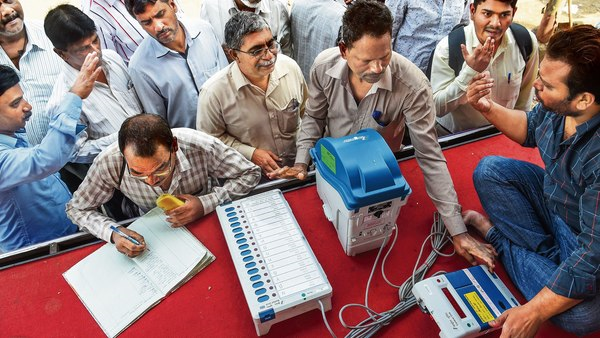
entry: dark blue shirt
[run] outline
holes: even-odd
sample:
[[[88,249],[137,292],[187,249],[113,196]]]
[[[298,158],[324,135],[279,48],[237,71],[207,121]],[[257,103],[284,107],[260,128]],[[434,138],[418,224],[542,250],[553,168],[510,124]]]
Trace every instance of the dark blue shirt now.
[[[524,146],[533,147],[537,146],[545,165],[544,192],[549,209],[561,217],[570,227],[576,235],[579,246],[559,267],[548,282],[547,287],[557,294],[571,298],[585,298],[597,294],[600,276],[600,114],[578,126],[574,135],[563,141],[565,118],[559,114],[546,110],[539,104],[528,115],[528,134]]]

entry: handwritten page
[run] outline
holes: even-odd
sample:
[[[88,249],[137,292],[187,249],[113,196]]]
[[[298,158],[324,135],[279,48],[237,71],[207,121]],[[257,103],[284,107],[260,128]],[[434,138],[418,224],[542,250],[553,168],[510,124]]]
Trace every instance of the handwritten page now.
[[[185,228],[171,228],[161,209],[156,207],[128,227],[144,236],[148,249],[141,255],[132,259],[118,252],[113,244],[108,243],[82,260],[63,274],[64,277],[109,338],[116,336],[166,296],[188,280],[214,260],[214,256]]]

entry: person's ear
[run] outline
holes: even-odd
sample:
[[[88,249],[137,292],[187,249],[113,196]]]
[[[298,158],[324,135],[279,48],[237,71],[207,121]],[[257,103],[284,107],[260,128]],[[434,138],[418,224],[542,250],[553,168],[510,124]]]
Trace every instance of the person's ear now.
[[[68,56],[66,52],[57,48],[53,48],[53,51],[62,59],[66,62],[67,62]]]
[[[347,57],[347,53],[348,49],[345,43],[346,42],[340,41],[338,45],[341,55],[345,60]]]
[[[230,60],[235,60],[233,61],[239,62],[238,52],[230,48],[227,48],[226,50],[226,54]]]
[[[173,140],[173,142],[171,147],[172,149],[170,150],[174,153],[177,152],[178,148],[178,142],[176,137],[174,135]]]
[[[577,98],[576,107],[578,110],[583,111],[587,109],[594,104],[595,104],[595,97],[596,96],[591,93],[587,92],[582,92],[584,93],[579,94],[579,98]]]

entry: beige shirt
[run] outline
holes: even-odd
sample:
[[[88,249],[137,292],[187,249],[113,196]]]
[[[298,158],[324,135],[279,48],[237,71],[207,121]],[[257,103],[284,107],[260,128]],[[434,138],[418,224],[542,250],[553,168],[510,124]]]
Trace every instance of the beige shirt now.
[[[478,72],[471,68],[465,62],[459,75],[455,76],[454,70],[449,66],[449,54],[448,37],[446,36],[436,47],[432,64],[431,82],[433,91],[433,95],[439,123],[447,130],[452,133],[489,125],[487,120],[467,102],[466,91],[470,81]],[[533,51],[526,65],[511,30],[507,29],[501,42],[487,69],[495,82],[492,88],[491,97],[495,102],[506,108],[530,111],[533,95],[532,87],[538,72],[538,64],[539,60],[537,39],[530,31],[530,36],[533,42]],[[470,55],[480,43],[476,35],[473,22],[464,28],[465,36],[465,44]]]
[[[304,105],[307,95],[307,87],[300,69],[296,62],[283,54],[279,54],[273,71],[270,76],[266,92],[249,82],[240,69],[237,62],[233,62],[208,80],[202,87],[198,100],[197,129],[219,138],[226,144],[237,150],[246,158],[250,160],[255,149],[258,148],[271,151],[281,158],[284,165],[293,165],[296,154],[296,138],[301,118],[304,113]]]
[[[427,191],[452,236],[467,231],[461,216],[461,209],[435,130],[435,115],[431,90],[427,79],[422,71],[404,57],[394,52],[382,78],[374,84],[366,96],[357,104],[353,96],[348,78],[349,70],[347,63],[340,55],[339,49],[335,47],[323,51],[316,59],[311,70],[309,85],[309,96],[298,139],[296,163],[308,163],[310,158],[308,152],[322,136],[341,137],[365,128],[373,128],[380,131],[394,152],[400,149],[405,123],[409,128],[418,164],[423,171]],[[373,116],[374,110],[382,113],[377,122]]]

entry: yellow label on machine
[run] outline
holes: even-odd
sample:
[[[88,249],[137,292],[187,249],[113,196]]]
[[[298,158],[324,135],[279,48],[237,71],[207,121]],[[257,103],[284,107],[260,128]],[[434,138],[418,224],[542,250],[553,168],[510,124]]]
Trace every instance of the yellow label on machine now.
[[[494,317],[482,300],[477,293],[475,291],[464,294],[466,299],[477,315],[484,324],[495,319]]]

